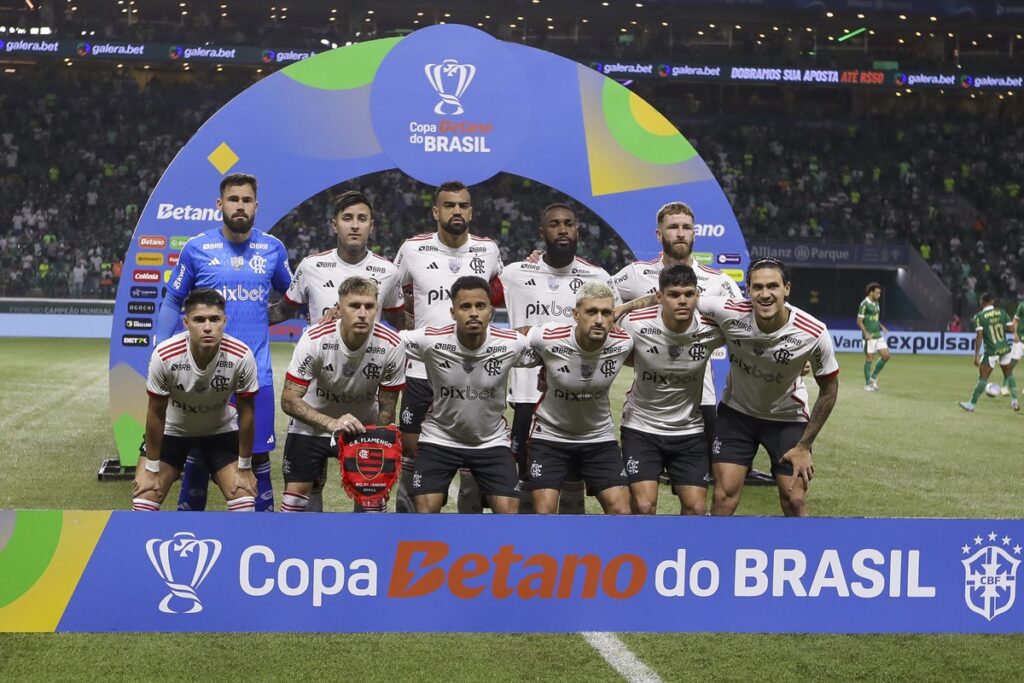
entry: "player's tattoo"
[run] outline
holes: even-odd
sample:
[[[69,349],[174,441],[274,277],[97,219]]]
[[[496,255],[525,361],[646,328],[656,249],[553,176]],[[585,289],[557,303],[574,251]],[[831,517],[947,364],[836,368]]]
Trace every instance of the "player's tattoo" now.
[[[615,320],[619,320],[620,318],[634,310],[655,305],[658,302],[654,294],[649,294],[642,297],[637,298],[619,305],[614,308],[613,316]]]
[[[395,391],[386,391],[380,390],[378,393],[378,425],[388,425],[394,422],[395,411],[399,392]]]
[[[837,373],[830,376],[816,379],[820,389],[818,397],[814,404],[802,438],[799,442],[800,445],[809,449],[817,435],[828,419],[836,403],[838,393],[839,383]]]
[[[281,407],[284,412],[291,417],[323,431],[331,432],[332,426],[334,419],[316,410],[306,402],[303,398],[307,392],[308,387],[286,379],[281,399]]]

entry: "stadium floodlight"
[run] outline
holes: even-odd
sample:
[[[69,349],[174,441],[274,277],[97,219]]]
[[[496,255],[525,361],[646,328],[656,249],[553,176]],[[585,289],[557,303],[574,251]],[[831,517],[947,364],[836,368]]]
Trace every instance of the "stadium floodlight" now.
[[[321,44],[326,46],[330,44],[330,42],[328,39],[324,38],[320,40],[320,42]]]
[[[837,42],[843,42],[863,33],[867,31],[866,27],[861,27],[845,34],[841,36],[837,39]]]

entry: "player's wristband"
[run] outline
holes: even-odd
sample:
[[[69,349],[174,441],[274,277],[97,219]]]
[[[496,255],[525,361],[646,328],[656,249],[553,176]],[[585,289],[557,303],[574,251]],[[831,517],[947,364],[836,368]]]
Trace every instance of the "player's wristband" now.
[[[238,469],[243,470],[248,470],[252,468],[252,457],[246,457],[248,458],[238,457]]]
[[[144,467],[146,471],[154,473],[160,473],[160,461],[146,458],[146,461]]]

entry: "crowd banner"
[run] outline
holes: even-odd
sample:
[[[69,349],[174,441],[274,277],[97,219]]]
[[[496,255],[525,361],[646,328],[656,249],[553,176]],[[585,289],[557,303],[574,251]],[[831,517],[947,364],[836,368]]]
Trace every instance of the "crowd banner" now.
[[[0,631],[132,631],[545,632],[607,631],[834,633],[1024,633],[1024,607],[1015,600],[1024,539],[1024,520],[974,519],[737,518],[418,515],[264,515],[0,510]]]
[[[927,355],[973,355],[975,351],[976,334],[972,332],[935,332],[891,331],[884,337],[891,352],[898,354],[903,353]],[[863,352],[863,333],[858,330],[841,330],[831,329],[831,333],[835,350],[839,352]]]
[[[586,66],[534,48],[505,42],[466,26],[438,24],[399,38],[380,39],[324,52],[291,64],[249,87],[211,117],[170,163],[141,213],[125,259],[114,312],[110,363],[111,415],[121,466],[135,466],[145,418],[145,372],[156,341],[152,333],[138,333],[126,326],[153,322],[166,284],[181,276],[180,251],[193,235],[222,227],[222,217],[215,207],[219,182],[228,173],[243,171],[259,177],[259,208],[254,227],[267,231],[297,205],[323,190],[369,174],[396,169],[432,187],[456,178],[472,186],[503,172],[524,177],[558,190],[599,216],[638,254],[656,254],[660,246],[655,236],[656,211],[668,201],[687,201],[697,217],[695,259],[709,263],[740,281],[750,256],[725,193],[691,144],[664,116],[630,90]],[[227,301],[269,300],[269,289],[225,285],[221,291]],[[236,267],[260,272],[265,259],[255,258]],[[495,219],[478,213],[481,224]],[[535,230],[525,223],[516,229]]]

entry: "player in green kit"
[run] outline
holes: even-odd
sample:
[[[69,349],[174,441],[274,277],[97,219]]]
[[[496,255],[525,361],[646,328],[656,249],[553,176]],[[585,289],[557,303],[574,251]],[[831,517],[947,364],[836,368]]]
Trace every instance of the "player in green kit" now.
[[[1021,335],[1021,321],[1024,320],[1024,302],[1019,304],[1013,317],[1013,341],[1011,353],[1011,374],[1017,364],[1024,355],[1024,342]],[[1009,395],[1008,378],[1004,380],[1001,390],[1001,395]]]
[[[1006,332],[1012,321],[1002,308],[996,308],[994,296],[984,293],[981,298],[982,310],[973,317],[977,334],[974,363],[979,369],[979,378],[970,401],[957,403],[961,408],[968,412],[973,412],[978,399],[985,390],[988,379],[995,366],[999,365],[1007,382],[1011,397],[1011,404],[1014,411],[1019,410],[1016,384],[1012,375],[1011,358],[1011,344]]]
[[[858,308],[857,323],[863,335],[865,358],[864,369],[865,391],[878,391],[878,385],[877,378],[890,358],[890,354],[885,338],[889,331],[880,322],[880,307],[878,303],[882,292],[881,284],[872,281],[866,288],[866,296]],[[879,362],[872,367],[875,352],[880,356]]]

